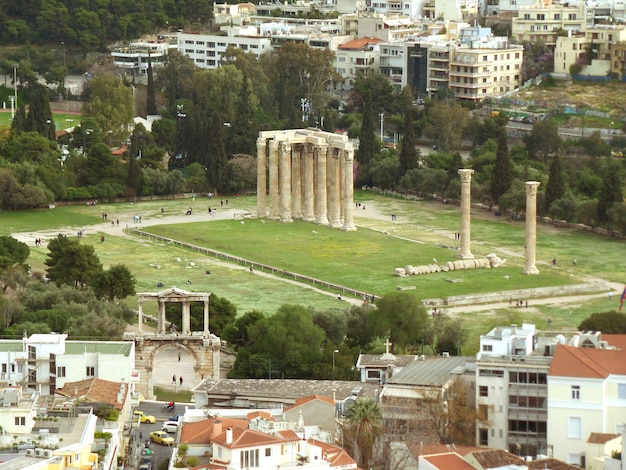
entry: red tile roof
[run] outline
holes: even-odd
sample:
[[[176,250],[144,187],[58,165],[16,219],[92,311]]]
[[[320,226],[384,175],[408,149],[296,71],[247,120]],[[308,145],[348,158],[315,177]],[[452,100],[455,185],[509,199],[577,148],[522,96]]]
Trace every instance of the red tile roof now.
[[[438,444],[423,444],[422,442],[407,442],[407,446],[416,459],[421,455],[439,454],[443,453],[454,452],[462,456],[466,455],[473,452],[485,450],[484,448],[480,447],[461,446]]]
[[[369,44],[377,44],[383,42],[383,39],[375,38],[371,37],[369,38],[365,38],[360,38],[352,40],[342,44],[338,45],[338,49],[345,50],[358,50],[363,48]]]
[[[482,449],[484,450],[472,452],[471,455],[481,467],[486,469],[490,468],[501,467],[507,465],[524,465],[526,461],[518,456],[514,455],[503,449]]]
[[[197,422],[183,423],[180,438],[180,443],[191,444],[210,444],[213,438],[212,434],[214,428],[213,423],[217,420],[221,421],[221,428],[222,432],[229,427],[247,427],[247,422],[244,420],[225,418],[210,418]]]
[[[602,341],[607,341],[609,345],[622,349],[626,349],[626,335],[622,334],[605,334],[603,333],[601,337]]]
[[[270,413],[263,411],[255,411],[248,413],[246,416],[246,420],[249,421],[259,417],[265,418],[269,420],[274,421],[274,419],[271,415]]]
[[[616,438],[621,436],[621,434],[603,433],[598,433],[592,432],[587,440],[587,443],[594,444],[604,444],[609,441]]]
[[[456,453],[447,453],[443,454],[422,456],[422,458],[438,469],[445,470],[476,470],[474,467],[464,460],[461,456]]]
[[[333,399],[329,397],[318,395],[306,396],[308,397],[297,398],[295,404],[285,408],[284,407],[284,411],[288,411],[298,407],[315,400],[320,400],[325,402],[333,406],[336,404]]]
[[[538,460],[528,461],[524,462],[528,466],[529,470],[541,470],[545,469],[556,470],[580,470],[580,467],[568,464],[562,461],[556,459],[550,458]]]
[[[281,437],[282,439],[286,441],[295,442],[300,440],[300,438],[294,431],[290,430],[281,430],[283,431],[278,431],[278,433]]]
[[[221,434],[213,438],[213,442],[217,444],[231,449],[253,447],[276,444],[284,442],[291,442],[291,440],[273,436],[265,433],[244,428],[238,427],[231,427],[232,431],[232,442],[228,444],[226,443],[227,429],[223,427],[224,432]]]
[[[331,467],[336,467],[352,465],[356,467],[356,463],[353,458],[349,456],[345,450],[330,444],[310,438],[306,441],[311,445],[321,448],[324,457],[329,463]]]
[[[93,378],[75,382],[66,382],[62,388],[55,391],[55,394],[68,397],[78,398],[82,401],[104,403],[112,406],[117,409],[122,409],[124,401],[126,397],[126,384],[104,380],[97,378]],[[122,397],[122,402],[118,401],[118,396],[121,386],[125,387]]]
[[[548,376],[554,376],[588,378],[606,378],[611,374],[626,375],[626,350],[612,349],[579,348],[565,345],[559,345],[556,349],[549,371]]]

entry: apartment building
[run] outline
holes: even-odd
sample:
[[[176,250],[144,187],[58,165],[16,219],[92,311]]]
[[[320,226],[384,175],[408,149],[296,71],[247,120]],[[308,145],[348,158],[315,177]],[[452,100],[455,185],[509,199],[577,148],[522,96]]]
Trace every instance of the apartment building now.
[[[131,42],[127,45],[113,48],[111,52],[114,61],[114,65],[123,69],[126,74],[131,75],[146,75],[149,63],[151,63],[153,68],[162,66],[169,49],[176,46],[168,40],[155,40],[153,41],[143,41]]]
[[[351,90],[354,79],[359,72],[366,76],[379,71],[379,44],[383,40],[376,38],[358,38],[339,45],[335,53],[335,69],[343,78],[342,89],[347,90]]]
[[[575,465],[586,466],[586,450],[587,442],[592,433],[610,433],[622,434],[626,424],[626,335],[602,335],[598,332],[583,332],[575,336],[571,345],[561,345],[556,348],[553,360],[548,372],[548,400],[547,415],[550,425],[548,429],[548,438],[554,457]]]
[[[585,4],[583,1],[577,6],[567,6],[570,4],[550,4],[546,6],[521,7],[517,17],[512,18],[512,37],[519,42],[528,41],[532,43],[542,40],[545,45],[552,48],[556,46],[557,38],[560,32],[575,31],[582,31],[587,27],[593,25],[593,20],[586,17]]]

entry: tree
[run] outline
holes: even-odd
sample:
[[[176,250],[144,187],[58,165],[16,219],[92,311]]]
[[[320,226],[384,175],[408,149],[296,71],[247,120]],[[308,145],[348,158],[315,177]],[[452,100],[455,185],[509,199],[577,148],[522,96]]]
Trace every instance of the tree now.
[[[558,132],[558,128],[555,121],[543,120],[533,124],[532,133],[524,135],[524,140],[528,154],[531,158],[545,163],[549,154],[557,153],[562,146],[562,142]]]
[[[418,153],[416,147],[413,113],[412,97],[410,87],[405,87],[402,94],[402,99],[404,115],[404,119],[403,134],[400,146],[399,160],[401,173],[403,174],[412,169],[418,167]]]
[[[83,288],[91,283],[93,278],[102,268],[93,246],[89,245],[81,245],[78,239],[71,239],[64,235],[59,234],[57,238],[51,240],[48,246],[49,251],[48,256],[44,263],[47,267],[47,274],[49,278],[59,286],[63,284]]]
[[[622,186],[620,173],[621,173],[619,164],[611,164],[605,169],[602,188],[599,196],[597,209],[599,222],[605,225],[609,220],[609,211],[615,203],[619,203],[623,202]]]
[[[156,99],[156,93],[154,81],[154,77],[151,59],[149,54],[148,58],[147,81],[147,102],[146,106],[148,115],[153,115],[157,114]]]
[[[239,317],[233,322],[229,323],[222,331],[222,338],[232,345],[236,348],[249,346],[253,343],[253,338],[250,332],[250,328],[258,322],[265,318],[262,312],[254,310],[244,314],[243,316]]]
[[[457,103],[444,101],[445,102],[437,102],[428,112],[424,129],[424,135],[431,139],[443,151],[447,152],[461,147],[461,141],[464,129],[469,123],[469,119],[467,110]]]
[[[111,139],[120,142],[125,141],[129,134],[128,129],[134,118],[134,110],[133,93],[130,87],[124,84],[120,78],[112,74],[107,73],[93,78],[89,83],[89,91],[90,101],[83,104],[83,117],[93,117],[96,121],[103,135],[107,135],[111,130]]]
[[[360,166],[365,167],[372,161],[377,153],[377,142],[375,130],[375,125],[374,114],[372,104],[372,98],[370,94],[367,94],[365,98],[365,103],[363,109],[363,113],[362,122],[359,140],[359,147],[356,154],[356,159]]]
[[[493,171],[493,176],[490,188],[490,193],[492,202],[497,204],[501,197],[510,187],[512,180],[511,164],[509,158],[508,142],[505,130],[502,130],[498,136],[498,140],[496,154],[496,158]]]
[[[37,83],[29,85],[30,104],[25,129],[29,131],[37,132],[42,135],[51,140],[55,140],[55,127],[49,103],[49,98],[45,87]]]
[[[95,295],[99,298],[104,298],[110,302],[114,302],[116,298],[120,300],[135,294],[135,288],[136,282],[135,278],[127,267],[121,264],[113,266],[108,270],[102,270],[96,273],[93,278],[92,285]]]
[[[419,343],[424,336],[428,324],[429,318],[425,309],[414,295],[400,292],[393,292],[383,296],[377,303],[377,308],[370,310],[369,315],[370,330],[380,337],[388,337],[392,344],[392,354],[396,347],[401,348]]]
[[[550,208],[554,201],[562,198],[565,194],[565,184],[561,159],[559,155],[552,156],[549,172],[549,179],[546,188],[544,199],[544,207],[546,212],[550,212]]]
[[[174,107],[177,100],[184,99],[193,99],[193,76],[196,68],[192,59],[179,51],[170,49],[167,55],[164,65],[159,69],[156,80],[156,84],[158,88],[164,90],[164,93],[170,107]]]
[[[346,423],[342,426],[343,441],[348,451],[357,461],[359,468],[369,469],[375,444],[382,435],[382,431],[383,419],[381,410],[379,406],[373,399],[367,398],[360,398],[346,411]]]
[[[609,312],[594,313],[589,317],[582,321],[578,327],[578,331],[599,331],[605,334],[626,334],[626,315],[613,311],[607,311]]]
[[[30,248],[25,244],[10,236],[0,236],[0,272],[1,272],[14,265],[23,265],[30,255]]]
[[[431,348],[433,354],[440,355],[444,352],[448,352],[453,355],[460,355],[460,345],[463,344],[467,336],[467,332],[464,328],[460,319],[454,319],[442,314],[438,314],[433,317],[427,330],[426,329],[425,341]]]

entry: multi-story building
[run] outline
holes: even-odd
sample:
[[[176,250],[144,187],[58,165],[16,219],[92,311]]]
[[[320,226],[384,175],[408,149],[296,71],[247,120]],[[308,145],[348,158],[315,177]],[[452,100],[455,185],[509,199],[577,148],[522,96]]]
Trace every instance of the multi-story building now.
[[[335,53],[335,69],[343,78],[342,89],[347,90],[351,90],[354,79],[359,72],[366,76],[379,71],[379,49],[378,44],[383,40],[376,38],[361,38],[349,41],[339,45]]]
[[[2,370],[0,377],[0,383],[23,387],[24,392],[37,391],[43,396],[52,395],[68,381],[72,382],[96,377],[106,380],[129,383],[132,387],[140,379],[134,367],[135,361],[135,347],[133,342],[111,341],[94,342],[86,341],[66,341],[67,334],[34,334],[21,340],[0,340],[0,366]]]
[[[547,376],[552,358],[552,351],[561,338],[547,338],[540,343],[533,324],[523,324],[522,326],[498,327],[480,337],[480,351],[477,355],[476,372],[476,401],[478,408],[482,407],[487,419],[477,424],[477,444],[486,447],[504,449],[517,455],[530,455],[547,454],[548,445],[547,432],[548,425],[547,406]]]
[[[602,335],[598,332],[584,332],[575,336],[572,345],[561,345],[557,347],[548,374],[548,400],[547,415],[549,424],[548,431],[548,440],[555,458],[584,467],[586,463],[586,443],[591,433],[623,433],[626,423],[626,335]]]
[[[11,435],[15,434],[30,433],[35,423],[34,419],[37,417],[37,409],[39,397],[39,392],[33,391],[24,393],[21,387],[6,387],[1,391],[0,404],[0,422],[3,432]]]
[[[532,43],[542,40],[545,45],[549,47],[554,48],[556,44],[557,38],[561,31],[582,31],[588,26],[592,26],[592,19],[586,18],[585,6],[585,2],[580,2],[578,6],[571,6],[553,3],[546,6],[537,5],[530,7],[523,7],[519,9],[518,16],[512,19],[512,37],[519,42],[528,41]]]
[[[142,41],[132,42],[127,45],[113,48],[111,54],[114,60],[114,65],[121,68],[129,75],[143,75],[147,74],[149,63],[151,63],[153,68],[162,66],[169,49],[177,47],[168,40],[155,40],[153,41]]]

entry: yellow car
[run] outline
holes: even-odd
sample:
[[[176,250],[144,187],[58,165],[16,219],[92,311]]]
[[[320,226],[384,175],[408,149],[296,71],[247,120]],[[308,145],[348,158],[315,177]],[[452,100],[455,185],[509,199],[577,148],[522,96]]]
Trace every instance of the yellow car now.
[[[151,415],[148,415],[144,412],[138,410],[134,412],[134,415],[135,419],[139,419],[140,423],[148,423],[153,424],[157,421],[156,420],[155,416]]]
[[[156,443],[158,443],[162,445],[166,445],[168,446],[173,444],[174,442],[174,438],[170,437],[165,431],[154,431],[149,434],[149,436],[150,440]]]

